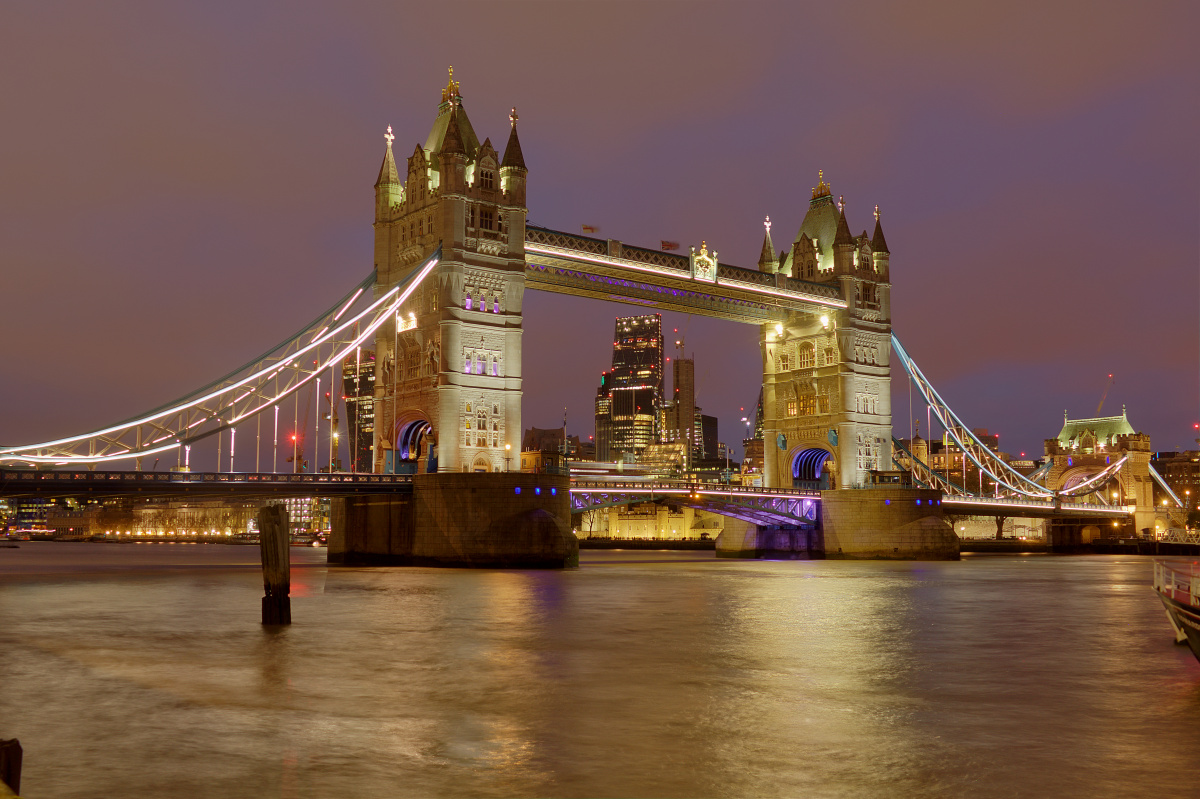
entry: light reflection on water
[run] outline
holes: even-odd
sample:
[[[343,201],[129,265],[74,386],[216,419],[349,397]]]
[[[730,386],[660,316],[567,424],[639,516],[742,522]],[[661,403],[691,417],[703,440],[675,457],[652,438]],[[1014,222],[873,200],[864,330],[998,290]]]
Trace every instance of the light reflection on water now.
[[[262,586],[255,547],[34,544],[0,552],[0,737],[19,737],[25,749],[24,797],[161,796],[956,796],[1190,794],[1200,759],[1200,667],[1185,648],[1175,647],[1150,581],[1150,560],[1129,557],[969,557],[958,563],[719,561],[692,553],[584,552],[578,572],[510,572],[416,569],[325,569],[322,550],[293,549],[293,627],[270,633],[258,625]]]

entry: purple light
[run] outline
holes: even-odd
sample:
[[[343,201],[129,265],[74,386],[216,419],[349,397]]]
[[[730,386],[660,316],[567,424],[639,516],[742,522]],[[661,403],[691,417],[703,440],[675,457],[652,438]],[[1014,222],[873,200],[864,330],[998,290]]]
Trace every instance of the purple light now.
[[[465,309],[471,310],[473,306],[473,302],[472,297],[468,295],[465,301]]]
[[[535,495],[540,495],[540,487],[535,487]]]
[[[519,486],[514,488],[514,491],[516,495],[520,495],[521,493],[521,486],[520,488]]]
[[[890,505],[890,499],[884,499],[885,505]]]
[[[552,496],[556,496],[556,489],[557,488],[553,487],[551,489],[551,494]]]

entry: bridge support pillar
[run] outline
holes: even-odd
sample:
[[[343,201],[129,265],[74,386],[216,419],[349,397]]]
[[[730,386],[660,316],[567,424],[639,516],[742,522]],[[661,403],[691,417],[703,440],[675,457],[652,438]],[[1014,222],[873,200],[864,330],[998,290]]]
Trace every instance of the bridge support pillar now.
[[[875,488],[822,491],[821,518],[824,534],[825,558],[861,559],[959,560],[959,541],[952,527],[944,519],[941,504],[941,492],[936,490],[883,487]]]
[[[519,473],[436,473],[415,475],[412,494],[364,496],[333,500],[329,563],[351,565],[381,565],[498,568],[566,568],[578,566],[578,541],[570,527],[569,479],[565,476]]]
[[[724,528],[716,539],[716,556],[726,558],[797,559],[822,559],[824,555],[821,530],[815,526],[783,525],[764,526],[732,518],[726,518]]]

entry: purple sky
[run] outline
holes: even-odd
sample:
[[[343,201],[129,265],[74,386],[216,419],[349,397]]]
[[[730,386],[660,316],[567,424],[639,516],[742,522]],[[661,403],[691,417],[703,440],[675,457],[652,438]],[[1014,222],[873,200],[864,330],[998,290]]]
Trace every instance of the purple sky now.
[[[451,63],[476,132],[503,148],[509,107],[516,105],[529,177],[529,219],[568,231],[590,223],[604,236],[650,247],[665,239],[717,248],[723,262],[754,266],[767,213],[778,245],[793,239],[820,168],[845,201],[853,233],[868,227],[878,202],[892,254],[894,326],[908,349],[965,422],[1001,432],[1003,449],[1041,454],[1041,439],[1058,434],[1064,408],[1074,417],[1093,415],[1110,371],[1116,375],[1104,412],[1128,405],[1131,422],[1163,449],[1192,445],[1198,413],[1198,301],[1200,297],[1200,62],[1193,42],[1200,6],[1181,2],[1010,2],[973,10],[961,2],[854,3],[343,3],[327,7],[304,3],[16,3],[0,9],[0,336],[0,442],[16,445],[94,429],[188,392],[281,340],[360,280],[371,269],[373,185],[390,123],[402,154],[426,138]],[[529,292],[525,320],[525,425],[557,426],[567,405],[571,432],[589,435],[596,380],[610,362],[613,317],[636,309]],[[741,439],[737,420],[756,400],[761,370],[754,327],[668,315],[697,357],[698,404],[720,417],[723,440]],[[906,382],[895,368],[896,434],[908,435]]]

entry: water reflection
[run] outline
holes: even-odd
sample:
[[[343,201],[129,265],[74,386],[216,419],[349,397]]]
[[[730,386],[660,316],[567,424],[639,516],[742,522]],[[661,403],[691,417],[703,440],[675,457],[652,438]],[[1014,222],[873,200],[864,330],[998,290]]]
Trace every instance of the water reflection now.
[[[0,737],[19,736],[27,749],[24,788],[28,797],[139,796],[864,796],[1105,795],[1152,792],[1187,794],[1200,745],[1200,671],[1186,650],[1174,647],[1149,583],[1149,562],[1132,558],[968,558],[960,563],[731,562],[666,553],[585,553],[583,568],[571,572],[324,568],[315,552],[294,552],[293,627],[269,632],[258,624],[261,575],[252,559],[230,547],[193,547],[187,557],[167,550],[45,544],[20,562],[0,560]]]

